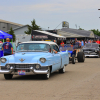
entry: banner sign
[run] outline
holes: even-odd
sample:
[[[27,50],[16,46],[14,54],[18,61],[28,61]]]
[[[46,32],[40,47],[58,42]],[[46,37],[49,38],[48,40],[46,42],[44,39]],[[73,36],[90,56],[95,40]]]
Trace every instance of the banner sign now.
[[[38,39],[48,39],[48,36],[46,35],[33,35],[33,38]]]

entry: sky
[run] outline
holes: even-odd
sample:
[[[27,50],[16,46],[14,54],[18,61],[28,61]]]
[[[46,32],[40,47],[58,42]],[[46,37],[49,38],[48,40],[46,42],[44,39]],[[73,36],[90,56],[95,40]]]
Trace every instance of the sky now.
[[[35,20],[37,25],[38,25],[44,29],[49,29],[51,30],[56,28],[57,29],[61,29],[62,27],[62,21],[67,21],[69,24],[69,28],[78,29],[79,29],[79,27],[86,30],[97,29],[99,29],[100,31],[100,10],[97,9],[100,9],[100,0],[0,0],[0,19],[16,23],[24,25],[28,24],[31,25],[31,22],[34,18]]]

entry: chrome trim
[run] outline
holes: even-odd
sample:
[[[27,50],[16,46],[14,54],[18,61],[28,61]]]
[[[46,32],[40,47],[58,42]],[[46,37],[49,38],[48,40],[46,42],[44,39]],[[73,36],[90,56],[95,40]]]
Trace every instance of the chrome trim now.
[[[86,56],[90,56],[93,57],[91,56],[96,57],[97,56],[98,58],[98,55],[85,55],[86,58]]]
[[[6,63],[9,64],[40,64],[38,63]]]
[[[14,68],[12,67],[11,66],[10,70],[0,70],[0,74],[9,74],[13,72]]]
[[[35,70],[34,68],[33,72],[36,74],[47,74],[48,72],[48,70],[43,71],[39,70]]]
[[[35,74],[47,74],[48,72],[48,70],[37,70],[32,68],[34,67],[30,67],[29,70]],[[14,68],[12,67],[10,67],[10,70],[0,70],[0,74],[13,74],[13,73],[18,75],[18,72],[14,72]],[[26,72],[26,74],[29,73],[31,72]],[[22,69],[22,68],[21,67],[21,69]],[[25,69],[25,68],[24,67],[24,69]]]

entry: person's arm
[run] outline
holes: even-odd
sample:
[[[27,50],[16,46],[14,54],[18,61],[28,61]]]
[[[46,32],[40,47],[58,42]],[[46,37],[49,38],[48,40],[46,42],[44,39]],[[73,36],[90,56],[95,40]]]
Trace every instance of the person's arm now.
[[[13,53],[13,47],[11,43],[10,42],[11,48],[12,53],[11,51],[12,55]]]
[[[53,49],[54,52],[57,53],[59,53],[57,51]]]

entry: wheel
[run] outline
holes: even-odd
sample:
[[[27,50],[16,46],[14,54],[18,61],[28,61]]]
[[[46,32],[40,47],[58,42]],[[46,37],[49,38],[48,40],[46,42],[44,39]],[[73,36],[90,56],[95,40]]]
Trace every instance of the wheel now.
[[[50,72],[50,67],[48,67],[48,73],[47,74],[43,74],[43,78],[45,79],[49,79],[50,78],[51,70]]]
[[[72,64],[75,64],[75,55],[72,55]]]
[[[14,74],[4,74],[4,78],[8,80],[8,79],[12,79],[13,75]]]
[[[59,73],[65,73],[65,64],[64,67],[59,70]]]
[[[77,56],[78,62],[84,62],[85,61],[85,57],[83,52],[78,52]]]

